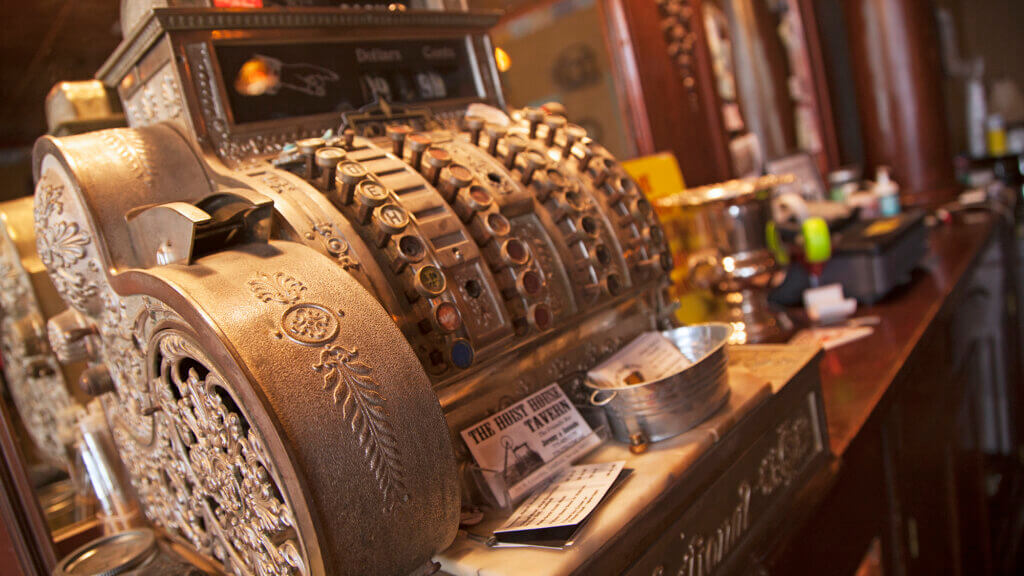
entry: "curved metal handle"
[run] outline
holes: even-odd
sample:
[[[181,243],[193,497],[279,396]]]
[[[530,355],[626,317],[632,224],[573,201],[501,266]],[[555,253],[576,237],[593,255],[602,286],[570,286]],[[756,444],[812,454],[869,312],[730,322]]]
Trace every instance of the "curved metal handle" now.
[[[617,395],[617,391],[598,390],[594,390],[589,398],[591,405],[596,406],[604,406],[610,402]],[[599,394],[610,392],[609,397],[599,400],[598,398]]]

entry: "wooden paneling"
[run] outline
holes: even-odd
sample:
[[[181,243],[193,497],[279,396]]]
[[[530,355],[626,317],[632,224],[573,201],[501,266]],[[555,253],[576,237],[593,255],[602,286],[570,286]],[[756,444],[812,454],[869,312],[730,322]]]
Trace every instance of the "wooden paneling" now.
[[[896,179],[904,188],[903,200],[913,203],[933,203],[951,199],[955,185],[943,92],[939,44],[931,1],[926,0],[845,0],[843,4],[857,94],[866,163],[870,175],[879,164],[891,166]]]
[[[690,27],[695,48],[692,53],[695,85],[693,90],[688,90],[674,63],[669,57],[660,15],[656,1],[607,0],[610,5],[609,16],[617,30],[628,31],[632,52],[626,56],[634,59],[638,84],[633,93],[640,100],[634,103],[634,108],[643,111],[650,132],[649,149],[640,149],[641,155],[667,150],[675,154],[688,186],[705,184],[729,179],[731,172],[727,142],[721,118],[720,104],[714,88],[714,78],[700,17]],[[701,0],[693,0],[694,14],[700,15]],[[642,119],[635,117],[634,123]]]

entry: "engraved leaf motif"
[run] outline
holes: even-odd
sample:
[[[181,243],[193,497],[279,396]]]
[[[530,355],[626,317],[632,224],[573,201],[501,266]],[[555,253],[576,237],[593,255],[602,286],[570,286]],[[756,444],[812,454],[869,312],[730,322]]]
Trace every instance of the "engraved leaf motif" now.
[[[316,371],[324,371],[324,389],[333,387],[333,402],[341,404],[343,417],[348,419],[380,488],[386,510],[393,509],[399,498],[406,499],[401,462],[401,456],[396,437],[385,406],[385,398],[379,393],[379,387],[370,375],[371,369],[363,363],[357,360],[358,350],[336,345],[322,349],[320,362],[313,367]]]
[[[303,292],[306,288],[303,283],[280,271],[272,275],[265,273],[258,273],[253,279],[249,280],[248,285],[257,299],[265,303],[274,302],[285,304],[293,304],[299,301]]]

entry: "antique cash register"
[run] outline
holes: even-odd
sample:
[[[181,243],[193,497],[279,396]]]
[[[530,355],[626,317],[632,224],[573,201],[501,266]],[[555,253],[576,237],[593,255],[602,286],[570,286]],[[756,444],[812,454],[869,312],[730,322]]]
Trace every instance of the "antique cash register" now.
[[[398,7],[223,10],[153,1],[163,7],[122,11],[123,42],[98,74],[119,92],[130,128],[38,141],[34,156],[37,230],[64,228],[70,234],[40,236],[38,251],[70,310],[49,328],[54,346],[89,361],[88,388],[100,396],[145,515],[163,534],[238,574],[407,574],[469,570],[465,562],[489,549],[459,533],[460,511],[481,504],[460,430],[554,382],[581,404],[586,371],[643,332],[668,327],[671,308],[664,291],[672,261],[653,208],[611,155],[563,115],[534,110],[466,112],[474,104],[504,107],[487,34],[495,14],[404,11]],[[697,493],[717,488],[733,508],[737,481],[722,473],[765,460],[765,492],[750,492],[727,547],[708,548],[719,564],[764,524],[756,515],[772,507],[828,457],[813,350],[795,359],[777,389],[766,378],[736,367],[731,404],[703,429],[663,450],[657,445],[630,464],[661,479],[663,492],[619,492],[599,514],[587,556],[567,550],[564,570],[626,570],[634,562],[682,555],[657,548],[677,520],[688,524]],[[792,434],[776,428],[789,420],[802,422]],[[630,555],[605,556],[608,550],[630,545]],[[694,482],[676,474],[700,465]],[[619,447],[608,443],[594,457]]]

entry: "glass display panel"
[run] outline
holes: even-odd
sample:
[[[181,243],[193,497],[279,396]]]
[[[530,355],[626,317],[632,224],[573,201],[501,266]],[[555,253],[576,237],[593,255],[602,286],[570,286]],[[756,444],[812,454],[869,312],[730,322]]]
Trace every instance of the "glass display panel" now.
[[[220,44],[215,49],[235,124],[240,124],[353,110],[382,98],[391,103],[416,104],[448,99],[472,98],[480,96],[464,38],[431,41],[411,40],[364,42],[332,42]]]

